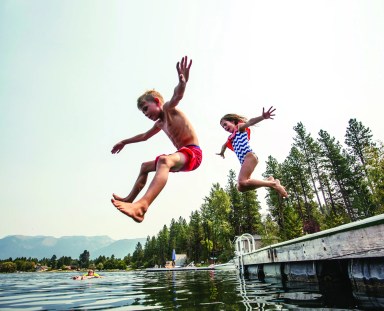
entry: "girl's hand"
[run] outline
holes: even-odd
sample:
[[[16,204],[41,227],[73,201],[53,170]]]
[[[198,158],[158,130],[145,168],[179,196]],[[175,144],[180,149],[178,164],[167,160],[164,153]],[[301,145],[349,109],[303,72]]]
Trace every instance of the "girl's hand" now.
[[[262,117],[265,119],[274,119],[271,117],[275,116],[274,112],[276,109],[272,106],[268,109],[269,110],[265,112],[264,108],[263,107]]]
[[[224,153],[222,152],[220,153],[216,153],[216,155],[218,155],[222,157],[224,160],[225,158]]]

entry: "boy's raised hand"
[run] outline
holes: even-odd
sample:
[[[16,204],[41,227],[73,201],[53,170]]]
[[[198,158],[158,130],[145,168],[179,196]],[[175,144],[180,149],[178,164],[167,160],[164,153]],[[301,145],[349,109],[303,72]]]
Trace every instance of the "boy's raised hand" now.
[[[264,107],[263,108],[262,117],[265,119],[274,119],[271,117],[275,116],[274,111],[277,109],[272,107],[274,106],[272,106],[268,109],[269,110],[265,112]]]
[[[188,60],[187,56],[186,56],[182,58],[181,62],[178,62],[176,67],[179,75],[179,82],[185,83],[188,81],[189,77],[189,71],[192,64],[192,59],[187,66]]]

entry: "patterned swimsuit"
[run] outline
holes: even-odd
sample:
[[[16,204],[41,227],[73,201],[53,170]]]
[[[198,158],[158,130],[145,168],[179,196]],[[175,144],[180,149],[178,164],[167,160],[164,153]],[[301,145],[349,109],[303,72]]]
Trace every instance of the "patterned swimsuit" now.
[[[245,157],[248,152],[253,152],[249,144],[249,137],[250,133],[248,127],[247,130],[243,132],[238,131],[230,136],[228,140],[227,145],[230,149],[234,151],[238,158],[241,164],[243,164],[244,160]]]
[[[232,143],[234,150],[234,151],[238,158],[241,164],[243,164],[244,160],[245,157],[248,152],[253,152],[249,144],[248,135],[246,131],[242,132],[236,132],[235,136],[233,138]]]

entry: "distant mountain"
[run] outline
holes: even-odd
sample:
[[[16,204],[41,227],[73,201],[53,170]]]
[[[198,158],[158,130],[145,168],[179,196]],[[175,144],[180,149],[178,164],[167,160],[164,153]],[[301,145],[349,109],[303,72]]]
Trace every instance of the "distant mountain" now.
[[[77,259],[85,250],[89,251],[91,260],[101,255],[108,257],[114,256],[121,259],[130,253],[132,255],[139,241],[143,247],[147,239],[145,238],[114,240],[107,236],[94,236],[90,237],[82,236],[66,236],[59,238],[48,236],[31,236],[13,235],[0,239],[0,259],[4,259],[21,257],[42,259],[43,258],[50,258],[55,255],[59,258],[63,256],[67,256]]]
[[[132,255],[138,243],[140,242],[143,247],[144,247],[146,240],[146,238],[138,238],[136,239],[124,239],[115,241],[111,244],[98,249],[94,251],[94,254],[91,254],[91,258],[96,258],[100,256],[108,256],[110,257],[113,253],[115,256],[115,258],[121,258],[121,259],[128,255],[129,253]]]

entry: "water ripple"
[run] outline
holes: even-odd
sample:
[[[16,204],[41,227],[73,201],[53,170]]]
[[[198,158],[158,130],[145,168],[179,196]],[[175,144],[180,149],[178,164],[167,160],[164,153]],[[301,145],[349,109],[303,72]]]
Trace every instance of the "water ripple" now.
[[[149,273],[142,271],[134,272],[100,272],[103,278],[78,281],[72,280],[73,273],[28,273],[0,274],[0,310],[25,310],[29,311],[42,310],[148,310],[165,309],[200,310],[287,310],[310,306],[312,310],[326,310],[318,293],[302,290],[288,291],[273,283],[265,283],[255,280],[243,280],[236,271],[200,271]]]

